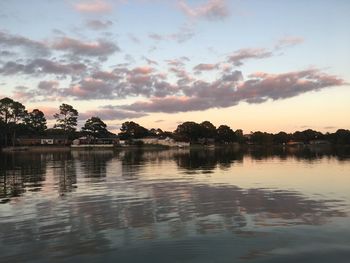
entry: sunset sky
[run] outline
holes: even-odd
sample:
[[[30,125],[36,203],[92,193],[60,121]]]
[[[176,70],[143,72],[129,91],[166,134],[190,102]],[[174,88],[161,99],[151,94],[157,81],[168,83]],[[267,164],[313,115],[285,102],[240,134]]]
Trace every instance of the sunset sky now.
[[[38,108],[45,112],[50,124],[54,124],[52,118],[61,103],[71,104],[79,111],[81,123],[91,116],[100,116],[112,130],[117,131],[123,121],[132,120],[148,128],[159,127],[165,130],[174,130],[179,123],[189,120],[199,122],[209,120],[215,125],[226,124],[235,129],[243,129],[245,133],[260,130],[271,132],[304,130],[310,128],[326,132],[332,132],[340,128],[350,129],[350,1],[295,0],[291,1],[263,0],[101,0],[10,0],[0,0],[0,97],[8,96],[23,103],[29,110]]]

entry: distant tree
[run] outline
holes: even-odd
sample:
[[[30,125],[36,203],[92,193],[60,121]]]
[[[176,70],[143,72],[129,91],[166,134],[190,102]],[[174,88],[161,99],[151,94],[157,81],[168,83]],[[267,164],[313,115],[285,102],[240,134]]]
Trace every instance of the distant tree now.
[[[179,125],[178,126],[174,133],[177,140],[181,140],[193,142],[198,140],[198,139],[202,137],[202,126],[199,124],[194,122],[188,121],[190,122],[185,122]]]
[[[143,138],[148,136],[150,134],[148,130],[140,125],[132,121],[123,123],[121,129],[120,127],[121,132],[118,134],[120,138],[124,140],[133,139]]]
[[[56,125],[55,123],[54,128],[60,129],[64,131],[66,135],[72,134],[76,129],[78,116],[78,111],[75,109],[70,105],[66,104],[62,104],[59,108],[60,112],[53,115],[56,120]]]
[[[289,140],[290,142],[291,136],[289,135],[285,132],[280,132],[278,133],[273,135],[273,140],[275,144],[283,144],[288,143]]]
[[[293,134],[292,138],[296,141],[300,141],[306,143],[310,142],[311,140],[322,139],[324,138],[324,136],[321,132],[315,131],[311,129],[309,129],[302,131],[303,132],[298,131]]]
[[[350,143],[350,130],[340,129],[336,131],[334,135],[334,141],[336,144],[343,145],[349,145]]]
[[[5,130],[4,133],[5,141],[5,145],[9,144],[8,143],[8,133],[12,134],[12,141],[13,145],[15,144],[16,136],[16,131],[17,125],[23,121],[27,115],[27,112],[24,105],[19,102],[18,102],[6,97],[0,100],[0,121],[1,121],[3,125]]]
[[[243,143],[245,142],[245,138],[243,132],[243,130],[241,129],[237,129],[235,132],[236,139],[238,143]]]
[[[217,141],[223,143],[228,143],[236,141],[236,135],[234,131],[228,126],[226,125],[222,125],[218,127],[217,132]]]
[[[258,131],[251,134],[250,141],[255,144],[259,144],[268,145],[273,144],[273,134],[268,133],[259,131]]]
[[[34,134],[39,135],[44,133],[47,128],[47,122],[45,116],[43,112],[37,109],[34,109],[32,112],[28,113],[28,114],[24,120],[24,122],[27,127],[32,134]]]
[[[217,132],[216,128],[212,123],[208,121],[205,121],[200,124],[200,125],[202,129],[201,134],[202,132],[201,137],[206,138],[215,138],[217,134]]]
[[[149,131],[149,135],[156,137],[160,137],[163,136],[163,131],[159,128],[155,129],[157,128],[151,128]]]
[[[98,138],[108,137],[109,135],[109,133],[107,129],[107,125],[98,117],[92,117],[87,120],[81,130],[84,135],[89,135]]]

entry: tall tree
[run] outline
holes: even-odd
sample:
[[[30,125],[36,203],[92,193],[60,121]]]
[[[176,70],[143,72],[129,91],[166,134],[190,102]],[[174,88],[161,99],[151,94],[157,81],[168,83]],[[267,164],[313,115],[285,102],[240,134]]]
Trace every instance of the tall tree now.
[[[87,120],[81,130],[84,134],[93,136],[99,138],[107,137],[109,134],[108,130],[107,129],[107,125],[98,117],[91,117],[91,118]]]
[[[47,122],[44,113],[38,109],[34,109],[33,111],[28,114],[24,121],[25,121],[26,126],[27,126],[31,133],[36,134],[36,135],[43,134],[47,128]]]
[[[23,121],[27,114],[27,112],[24,105],[19,102],[18,102],[6,97],[0,100],[0,120],[3,124],[5,128],[5,143],[7,146],[8,142],[8,133],[12,134],[12,140],[13,146],[15,143],[16,135],[16,131],[17,125]]]
[[[27,112],[24,105],[19,102],[18,102],[6,97],[0,100],[0,120],[2,120],[5,124],[14,123],[16,124],[21,121],[26,117],[27,113]]]
[[[70,134],[76,130],[78,115],[78,111],[75,109],[70,105],[66,104],[62,104],[59,108],[60,112],[53,115],[56,120],[56,125],[55,123],[54,128],[56,128],[60,129],[64,131],[66,135]]]

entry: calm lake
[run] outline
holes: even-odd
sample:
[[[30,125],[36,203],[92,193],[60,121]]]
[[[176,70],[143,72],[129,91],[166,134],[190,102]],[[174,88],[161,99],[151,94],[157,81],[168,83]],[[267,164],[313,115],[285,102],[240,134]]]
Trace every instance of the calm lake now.
[[[0,262],[202,262],[338,262],[350,262],[350,152],[345,150],[299,149],[269,149],[238,151],[227,149],[204,149],[196,150],[177,149],[171,150],[82,151],[32,152],[0,154]]]

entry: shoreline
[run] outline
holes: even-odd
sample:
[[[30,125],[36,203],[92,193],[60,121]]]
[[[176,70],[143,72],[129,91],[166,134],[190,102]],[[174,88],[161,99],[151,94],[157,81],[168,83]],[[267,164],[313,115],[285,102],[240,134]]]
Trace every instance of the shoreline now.
[[[317,145],[310,145],[312,144],[298,146],[282,145],[249,145],[245,144],[213,145],[193,145],[185,147],[174,147],[161,145],[149,144],[151,145],[134,146],[136,145],[123,146],[105,147],[101,147],[97,146],[95,147],[91,145],[79,147],[63,146],[14,146],[1,148],[1,152],[5,153],[32,152],[51,152],[55,151],[59,152],[76,151],[88,151],[111,150],[111,151],[118,150],[162,150],[177,149],[204,150],[227,149],[229,148],[237,150],[244,149],[270,148],[291,149],[299,150],[304,149],[319,149],[342,148],[346,148],[350,147],[350,145],[339,145],[335,144]]]

